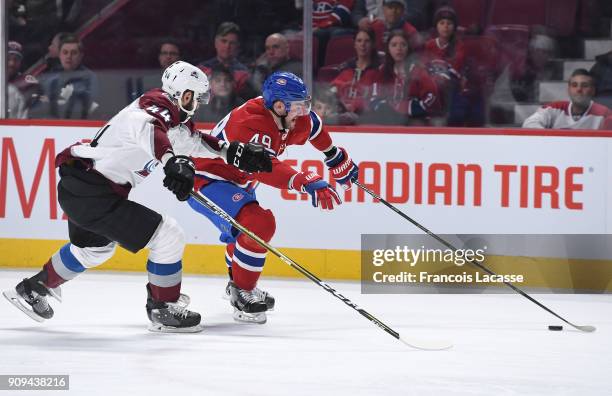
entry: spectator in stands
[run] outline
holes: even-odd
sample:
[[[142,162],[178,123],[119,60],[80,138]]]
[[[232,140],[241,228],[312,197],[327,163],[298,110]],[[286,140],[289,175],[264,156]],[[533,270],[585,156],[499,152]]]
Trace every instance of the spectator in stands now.
[[[67,35],[61,40],[59,59],[62,67],[61,71],[45,73],[43,83],[49,102],[49,116],[56,118],[74,118],[87,119],[98,106],[95,100],[97,95],[98,83],[96,75],[82,64],[84,54],[82,43],[76,35]]]
[[[285,71],[290,72],[298,76],[302,77],[302,63],[291,59],[289,55],[289,44],[287,39],[282,33],[273,33],[266,38],[265,43],[265,51],[256,62],[250,82],[253,89],[257,92],[261,92],[264,81],[269,75],[277,71]]]
[[[554,69],[550,67],[548,63],[550,59],[554,58],[556,53],[556,43],[555,39],[543,32],[532,35],[534,36],[530,39],[525,70],[521,75],[513,77],[511,81],[512,94],[517,101],[537,102],[538,84],[541,81],[553,79],[554,73]]]
[[[464,76],[465,52],[463,42],[457,35],[458,20],[455,10],[449,6],[442,6],[435,11],[433,25],[437,35],[426,42],[423,56],[423,60],[429,72],[435,79],[439,89],[440,95],[444,97],[444,103],[448,104],[448,110],[449,116],[447,121],[448,125],[462,125],[465,120],[469,104],[466,92],[468,83]]]
[[[27,118],[27,112],[24,95],[19,91],[13,82],[19,73],[22,57],[21,45],[13,40],[7,43],[7,95],[8,104],[7,109],[7,118],[22,119]]]
[[[416,62],[416,57],[409,57],[410,53],[409,37],[404,30],[395,30],[390,35],[387,44],[385,59],[379,70],[378,80],[374,87],[374,97],[371,107],[374,112],[373,119],[367,121],[388,124],[404,124],[413,123],[418,119],[426,119],[440,114],[443,108],[437,85],[426,69]]]
[[[158,59],[161,70],[164,70],[172,64],[177,61],[181,59],[181,54],[180,49],[178,44],[172,40],[166,39],[160,45]]]
[[[383,8],[383,0],[356,0],[352,14],[353,25],[360,29],[366,29],[371,28],[371,22],[377,19],[384,19]],[[429,24],[430,18],[427,17],[430,6],[430,0],[410,0],[406,5],[403,17],[420,31],[419,28],[426,29]]]
[[[341,102],[347,111],[360,114],[367,110],[372,93],[372,89],[378,76],[378,70],[379,64],[378,55],[375,46],[375,37],[372,30],[359,30],[355,36],[354,45],[356,57],[341,65],[339,75],[330,83],[337,91],[338,96]]]
[[[592,74],[596,82],[596,98],[598,102],[607,106],[607,107],[612,108],[612,51],[595,57],[596,62],[590,71]]]
[[[153,88],[158,87],[162,72],[169,66],[181,58],[181,52],[178,43],[173,40],[168,38],[164,38],[159,42],[157,54],[157,60],[159,65],[159,69],[136,77],[128,77],[126,81],[127,97],[128,104],[129,103],[141,96],[145,92]]]
[[[457,37],[457,28],[458,24],[456,12],[450,6],[444,6],[435,11],[434,18],[434,27],[436,30],[436,36],[428,40],[425,44],[424,55],[427,61],[434,60],[443,60],[450,64],[456,72],[462,74],[465,62],[465,51],[463,43],[461,39]]]
[[[370,28],[374,31],[376,38],[376,48],[380,51],[385,51],[385,46],[392,31],[397,30],[403,30],[409,38],[409,45],[415,50],[421,49],[422,45],[421,38],[416,28],[405,19],[406,0],[383,0],[383,18],[376,19],[370,23]]]
[[[218,65],[212,69],[210,83],[212,96],[208,105],[203,107],[200,113],[199,119],[203,121],[216,123],[222,119],[232,110],[236,107],[242,105],[245,101],[241,98],[237,96],[234,87],[235,82],[233,75],[229,69],[222,65]]]
[[[316,68],[323,66],[327,45],[331,37],[352,34],[351,19],[351,14],[354,4],[354,0],[313,0],[313,33],[318,41],[318,55],[317,57],[319,65],[315,65]]]
[[[9,118],[27,118],[30,108],[38,104],[42,95],[42,91],[38,80],[32,75],[25,75],[20,72],[23,58],[23,48],[21,44],[15,41],[9,41],[7,44],[7,70],[8,94]]]
[[[572,74],[568,84],[568,94],[571,101],[558,101],[543,106],[524,121],[523,128],[571,129],[598,129],[602,127],[605,119],[612,116],[612,111],[605,106],[594,102],[592,99],[595,93],[595,82],[593,77],[590,72],[584,69],[576,69]]]
[[[313,0],[313,29],[324,29],[334,27],[346,27],[350,26],[351,13],[354,5],[354,0]]]
[[[214,43],[216,56],[201,63],[199,66],[208,76],[211,76],[212,69],[219,66],[223,66],[229,70],[233,75],[236,88],[239,94],[247,88],[249,76],[248,68],[237,59],[240,47],[240,37],[241,31],[239,26],[232,22],[222,22],[219,26],[216,32]]]
[[[342,104],[338,98],[334,88],[326,87],[317,87],[313,101],[313,109],[323,120],[327,125],[353,125],[357,122],[358,116],[356,113],[348,111]]]
[[[60,71],[62,68],[59,58],[59,49],[62,39],[71,34],[64,32],[58,32],[53,38],[50,43],[48,47],[48,52],[45,58],[46,67],[46,71]]]

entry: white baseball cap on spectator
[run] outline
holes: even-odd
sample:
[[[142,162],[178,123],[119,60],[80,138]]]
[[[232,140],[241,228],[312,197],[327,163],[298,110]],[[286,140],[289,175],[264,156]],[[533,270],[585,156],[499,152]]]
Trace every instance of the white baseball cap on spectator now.
[[[23,52],[22,45],[19,43],[15,41],[9,41],[7,44],[7,51],[9,55],[14,55],[18,56],[21,60],[23,57]]]

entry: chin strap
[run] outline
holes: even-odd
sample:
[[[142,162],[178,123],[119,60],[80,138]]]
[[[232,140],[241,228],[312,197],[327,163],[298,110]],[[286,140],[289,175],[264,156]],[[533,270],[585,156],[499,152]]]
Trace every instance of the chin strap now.
[[[179,119],[181,123],[185,123],[189,121],[191,117],[188,113],[179,108]]]
[[[282,128],[285,133],[289,131],[288,130],[286,123],[286,120],[287,114],[283,115],[279,115],[275,110],[274,108],[270,108],[270,111],[281,120],[281,124]]]

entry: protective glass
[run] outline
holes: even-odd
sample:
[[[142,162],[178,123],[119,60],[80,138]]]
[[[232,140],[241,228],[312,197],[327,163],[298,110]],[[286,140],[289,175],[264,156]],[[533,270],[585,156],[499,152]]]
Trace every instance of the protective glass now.
[[[209,103],[211,95],[209,90],[207,92],[199,94],[196,99],[199,104],[205,104],[205,105]]]

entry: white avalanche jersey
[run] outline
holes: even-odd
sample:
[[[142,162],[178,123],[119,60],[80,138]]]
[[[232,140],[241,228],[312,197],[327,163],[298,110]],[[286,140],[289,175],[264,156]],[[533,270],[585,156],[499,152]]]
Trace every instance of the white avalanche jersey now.
[[[600,129],[606,117],[612,116],[612,111],[605,106],[592,101],[588,109],[583,115],[576,119],[571,114],[572,104],[568,101],[558,101],[543,106],[525,120],[522,126],[526,128],[566,129],[585,129],[587,130]]]
[[[114,183],[134,187],[150,174],[163,159],[164,163],[172,154],[210,158],[219,158],[224,151],[225,143],[209,135],[195,130],[193,122],[179,123],[179,111],[162,90],[156,89],[146,93],[115,115],[96,135],[90,144],[78,144],[70,147],[70,157],[93,160],[93,168]]]

